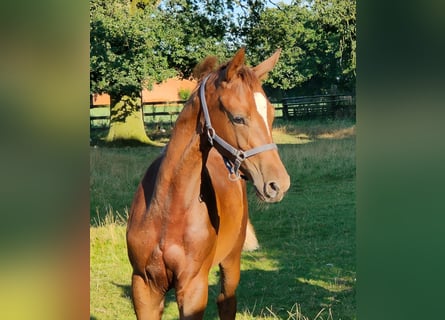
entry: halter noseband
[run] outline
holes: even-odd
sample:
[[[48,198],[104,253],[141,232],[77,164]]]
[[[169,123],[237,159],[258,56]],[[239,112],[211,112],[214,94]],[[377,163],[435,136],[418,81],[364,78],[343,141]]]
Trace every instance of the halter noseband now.
[[[259,153],[277,148],[276,144],[272,143],[263,145],[244,151],[237,149],[231,145],[219,136],[216,133],[214,129],[211,124],[208,108],[205,97],[205,85],[210,75],[207,75],[203,80],[200,86],[200,97],[202,108],[204,114],[207,133],[208,139],[211,145],[213,146],[214,141],[236,158],[235,159],[232,165],[231,161],[224,157],[224,161],[229,171],[229,179],[236,182],[240,177],[239,169],[243,161],[250,157]],[[233,179],[232,175],[236,176]]]

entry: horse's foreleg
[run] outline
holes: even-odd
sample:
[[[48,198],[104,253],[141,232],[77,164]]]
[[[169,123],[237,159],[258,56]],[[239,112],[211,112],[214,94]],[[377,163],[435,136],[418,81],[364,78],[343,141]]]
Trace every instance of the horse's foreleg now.
[[[218,297],[217,301],[219,314],[220,319],[226,320],[230,320],[235,319],[236,313],[236,297],[235,292],[240,280],[240,254],[236,254],[220,263],[220,272],[221,292]]]
[[[176,297],[178,305],[180,315],[180,319],[194,320],[197,319],[203,319],[205,309],[207,304],[208,296],[208,272],[202,272],[196,276],[192,279],[184,279],[179,282],[176,288]]]
[[[133,303],[136,315],[138,320],[154,320],[161,319],[162,314],[164,307],[164,294],[161,293],[155,290],[152,286],[153,285],[149,280],[148,284],[143,277],[137,274],[133,274],[132,279],[132,295]]]

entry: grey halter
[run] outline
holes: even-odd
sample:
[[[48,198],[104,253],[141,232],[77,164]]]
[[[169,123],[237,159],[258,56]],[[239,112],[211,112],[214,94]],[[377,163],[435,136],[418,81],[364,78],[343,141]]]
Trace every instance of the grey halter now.
[[[232,161],[225,158],[225,163],[229,170],[229,179],[236,182],[240,177],[239,169],[243,161],[248,158],[259,153],[270,150],[277,149],[276,144],[272,143],[259,146],[245,151],[237,149],[231,145],[219,136],[216,133],[214,129],[211,124],[208,108],[205,97],[205,85],[210,75],[207,75],[203,80],[200,86],[200,97],[202,108],[204,115],[205,119],[205,123],[209,142],[213,146],[214,141],[236,158],[235,159],[232,165]],[[232,175],[236,176],[233,179]]]

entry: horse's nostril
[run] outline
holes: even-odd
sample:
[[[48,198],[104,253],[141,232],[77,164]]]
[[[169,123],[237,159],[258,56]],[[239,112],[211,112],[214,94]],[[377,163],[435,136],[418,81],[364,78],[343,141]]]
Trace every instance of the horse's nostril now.
[[[271,181],[271,182],[266,183],[265,188],[265,195],[270,198],[275,198],[278,194],[280,189],[278,185],[275,181]]]

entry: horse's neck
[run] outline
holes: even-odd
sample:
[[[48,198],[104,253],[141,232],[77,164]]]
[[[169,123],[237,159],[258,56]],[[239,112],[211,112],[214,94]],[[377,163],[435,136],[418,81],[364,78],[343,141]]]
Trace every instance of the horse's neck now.
[[[164,159],[159,171],[155,194],[156,201],[159,205],[166,206],[172,205],[179,206],[187,206],[189,201],[196,200],[200,193],[201,179],[202,170],[204,166],[208,154],[208,150],[201,150],[200,137],[196,131],[198,118],[199,107],[194,107],[190,105],[183,111],[178,119],[165,153]],[[171,201],[164,201],[168,199]]]

